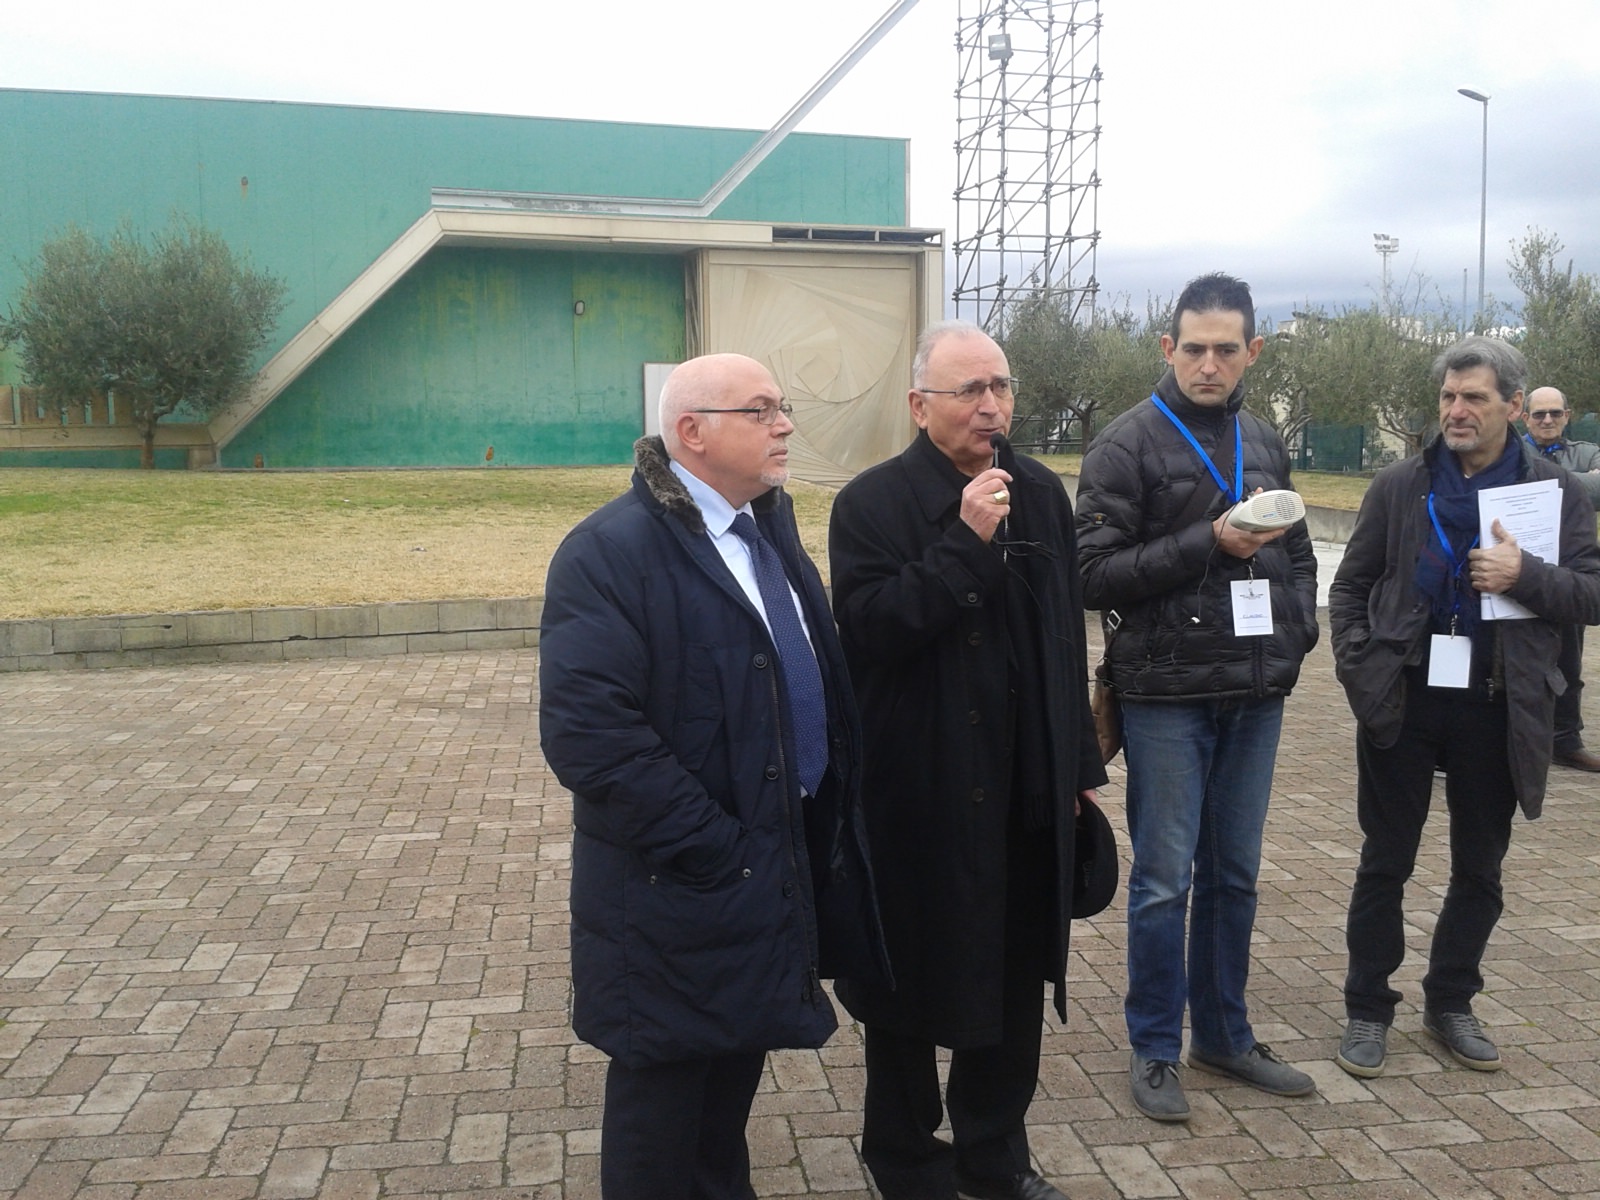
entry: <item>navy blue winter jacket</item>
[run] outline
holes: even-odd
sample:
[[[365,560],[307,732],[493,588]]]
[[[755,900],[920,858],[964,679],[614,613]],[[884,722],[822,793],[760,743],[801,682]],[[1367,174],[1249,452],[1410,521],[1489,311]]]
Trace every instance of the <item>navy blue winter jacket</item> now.
[[[551,561],[542,622],[540,663],[541,735],[547,761],[575,800],[571,919],[574,1029],[581,1038],[631,1067],[774,1048],[819,1046],[837,1026],[820,978],[841,971],[886,972],[858,805],[859,725],[820,577],[800,548],[790,499],[778,489],[754,502],[759,527],[781,554],[802,601],[829,695],[830,767],[817,796],[803,800],[771,635],[705,533],[700,511],[671,469],[659,438],[639,441],[632,489],[573,528]]]

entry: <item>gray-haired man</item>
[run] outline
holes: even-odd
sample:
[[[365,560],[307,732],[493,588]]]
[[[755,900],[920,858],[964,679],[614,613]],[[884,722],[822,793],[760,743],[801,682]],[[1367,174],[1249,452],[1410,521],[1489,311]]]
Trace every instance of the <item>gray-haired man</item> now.
[[[1344,992],[1348,1023],[1335,1061],[1350,1074],[1372,1078],[1384,1069],[1387,1033],[1402,994],[1389,981],[1405,955],[1402,894],[1413,867],[1431,801],[1435,763],[1442,764],[1450,822],[1451,880],[1434,932],[1424,992],[1423,1026],[1459,1063],[1479,1071],[1498,1070],[1499,1052],[1470,1010],[1483,984],[1480,961],[1502,910],[1501,870],[1516,808],[1533,820],[1541,811],[1550,756],[1555,695],[1550,672],[1565,624],[1600,622],[1600,559],[1593,507],[1569,473],[1531,452],[1512,429],[1522,410],[1526,364],[1514,346],[1475,335],[1448,348],[1437,360],[1440,436],[1420,452],[1379,472],[1367,492],[1328,599],[1336,670],[1357,721],[1358,817],[1364,839],[1347,921],[1348,968]],[[1496,544],[1479,545],[1479,493],[1488,488],[1553,480],[1561,487],[1558,559],[1549,563],[1523,550],[1498,520],[1491,527]],[[1502,594],[1532,611],[1531,620],[1484,620],[1480,598]]]

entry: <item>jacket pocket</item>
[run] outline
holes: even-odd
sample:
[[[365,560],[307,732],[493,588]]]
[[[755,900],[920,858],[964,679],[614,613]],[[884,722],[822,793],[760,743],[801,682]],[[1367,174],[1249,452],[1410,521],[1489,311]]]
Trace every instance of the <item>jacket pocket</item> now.
[[[1345,647],[1336,660],[1336,675],[1345,692],[1349,706],[1357,722],[1379,737],[1380,744],[1390,743],[1398,732],[1405,701],[1405,689],[1402,671],[1402,657],[1387,645],[1367,637]]]
[[[1545,673],[1546,686],[1553,696],[1560,697],[1568,688],[1567,680],[1559,667],[1549,667]]]
[[[760,890],[771,883],[746,864],[750,840],[741,838],[740,851],[716,877],[691,879],[661,870],[630,880],[628,895],[629,936],[639,938],[665,960],[693,975],[690,964],[708,965],[740,947],[751,947],[772,936],[772,912],[761,900]]]

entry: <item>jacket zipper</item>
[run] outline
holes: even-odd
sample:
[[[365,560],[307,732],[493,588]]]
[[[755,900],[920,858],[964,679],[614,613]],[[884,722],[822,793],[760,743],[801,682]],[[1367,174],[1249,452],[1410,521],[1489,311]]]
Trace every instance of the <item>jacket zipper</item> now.
[[[798,888],[800,880],[794,832],[794,817],[792,799],[790,792],[781,721],[782,707],[779,695],[778,671],[782,670],[781,661],[774,646],[771,658],[776,669],[771,673],[769,685],[775,712],[780,715],[778,744],[778,753],[785,819],[785,836],[792,876]],[[802,915],[801,926],[808,956],[806,984],[802,994],[802,1001],[816,1006],[822,996],[818,964],[820,951],[814,943],[811,930]]]

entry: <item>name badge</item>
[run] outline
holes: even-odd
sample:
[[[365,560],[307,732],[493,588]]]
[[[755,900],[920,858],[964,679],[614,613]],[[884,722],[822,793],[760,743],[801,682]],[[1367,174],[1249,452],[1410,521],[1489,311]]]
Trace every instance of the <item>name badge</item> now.
[[[1449,688],[1465,688],[1469,686],[1471,659],[1471,641],[1469,637],[1444,634],[1431,635],[1427,684],[1432,687]]]
[[[1267,579],[1251,579],[1231,581],[1234,634],[1241,637],[1268,636],[1273,633],[1270,592],[1270,583]]]

